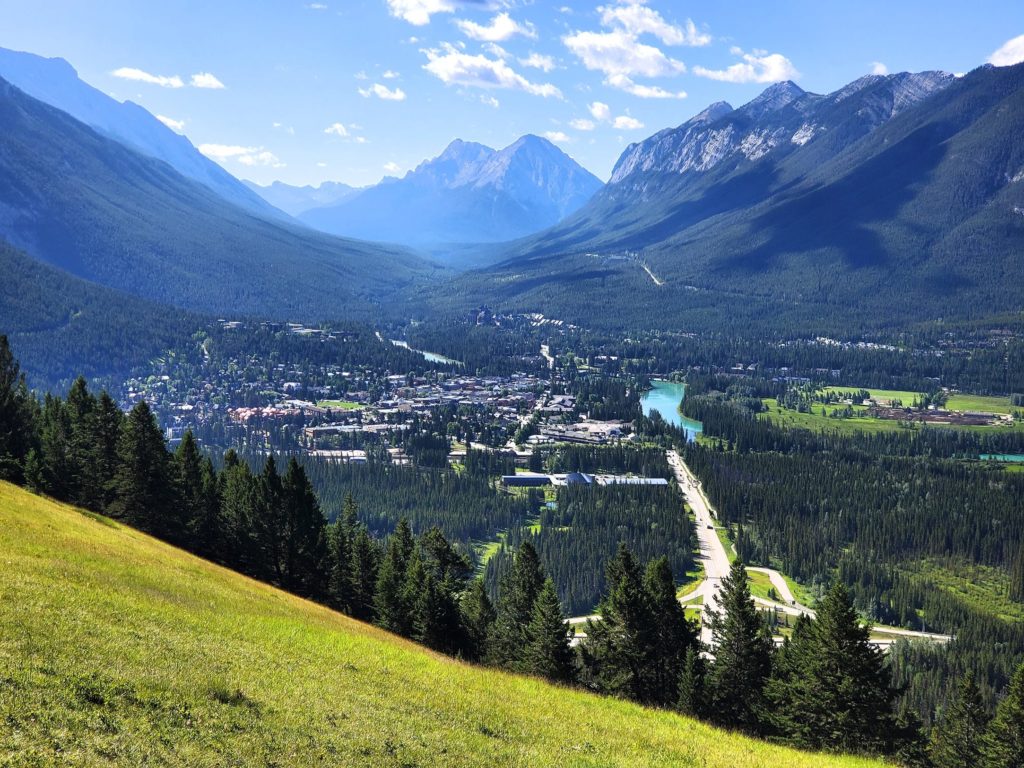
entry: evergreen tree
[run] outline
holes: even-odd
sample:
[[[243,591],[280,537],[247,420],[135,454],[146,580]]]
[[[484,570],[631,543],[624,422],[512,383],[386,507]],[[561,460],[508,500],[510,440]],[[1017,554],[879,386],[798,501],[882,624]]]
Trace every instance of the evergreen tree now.
[[[97,400],[91,423],[92,433],[90,441],[91,455],[89,463],[91,475],[91,482],[88,491],[90,495],[88,506],[93,509],[104,512],[113,499],[112,484],[118,465],[118,441],[125,416],[108,392],[103,391]]]
[[[312,597],[323,593],[324,570],[326,558],[326,524],[315,493],[303,469],[293,456],[289,461],[282,485],[283,537],[283,550],[282,582],[285,588]]]
[[[571,630],[564,620],[558,596],[552,580],[547,578],[535,600],[531,620],[526,629],[526,644],[524,649],[522,670],[527,673],[537,675],[553,681],[565,683],[572,682],[575,676],[574,655],[569,642]]]
[[[657,626],[639,566],[624,544],[620,544],[616,556],[608,563],[607,572],[608,593],[599,606],[601,618],[587,622],[587,639],[583,646],[582,659],[592,685],[602,692],[646,703],[656,703],[661,699],[656,683],[658,653],[655,647],[657,642]]]
[[[206,501],[203,478],[203,462],[191,430],[187,430],[174,455],[173,464],[174,479],[176,484],[181,510],[180,514],[187,532],[186,539],[189,546],[195,546],[196,542],[195,534],[200,520],[204,518]]]
[[[407,522],[403,517],[387,542],[385,553],[378,572],[376,593],[374,597],[376,621],[383,628],[401,635],[409,635],[412,629],[412,613],[406,588],[408,570],[415,548],[415,544]]]
[[[258,558],[254,563],[262,577],[282,585],[285,577],[285,518],[282,483],[273,454],[267,457],[257,484],[256,507],[250,515],[249,520],[253,530]]]
[[[678,601],[672,570],[667,557],[663,556],[649,562],[644,575],[644,586],[651,609],[655,633],[653,649],[653,688],[651,692],[651,699],[662,706],[672,706],[677,702],[679,681],[687,651],[697,643],[696,628],[687,620],[685,611]]]
[[[486,651],[486,643],[496,617],[496,612],[488,596],[483,579],[479,578],[473,580],[461,598],[460,605],[465,643],[463,653],[466,658],[473,661],[482,659]]]
[[[265,566],[262,562],[256,536],[256,524],[252,518],[257,512],[258,484],[247,464],[239,461],[237,455],[232,449],[225,454],[225,466],[220,476],[221,502],[221,516],[223,523],[223,537],[227,562],[242,571],[251,575],[265,576]]]
[[[892,686],[890,671],[885,667],[883,653],[870,643],[870,628],[861,625],[848,592],[842,584],[836,583],[823,599],[815,620],[796,633],[783,658],[790,676],[783,687],[769,689],[769,695],[785,738],[798,745],[814,749],[828,748],[848,752],[894,752],[898,746],[899,731],[893,712],[893,705],[897,692]]]
[[[45,397],[40,422],[40,455],[42,470],[42,486],[45,493],[60,500],[71,501],[76,490],[78,473],[72,459],[71,448],[72,439],[71,422],[67,406],[59,397],[48,394]]]
[[[181,533],[180,520],[176,517],[169,468],[169,457],[164,440],[151,411],[145,401],[140,401],[124,420],[118,442],[118,466],[112,483],[113,499],[110,505],[110,513],[130,524],[169,540],[175,540]]]
[[[980,762],[983,737],[989,719],[979,689],[970,675],[965,675],[961,680],[956,693],[938,725],[932,728],[930,747],[930,756],[935,768],[977,768]]]
[[[707,678],[709,698],[709,711],[713,720],[723,726],[753,733],[760,731],[764,687],[771,669],[773,643],[751,599],[746,571],[741,560],[737,559],[721,584],[719,600],[721,611],[711,613],[712,642],[715,659]]]
[[[67,479],[67,499],[77,505],[97,509],[92,503],[98,494],[95,485],[96,474],[93,465],[93,421],[98,402],[88,391],[84,377],[79,376],[72,385],[65,402],[65,413],[69,430],[68,443],[65,449],[70,475]]]
[[[526,629],[532,619],[534,604],[544,582],[544,573],[536,550],[529,541],[524,541],[520,546],[511,570],[501,582],[497,607],[497,615],[488,644],[488,658],[492,664],[512,669],[521,669],[526,637]]]
[[[351,560],[349,570],[351,616],[364,621],[373,621],[375,617],[375,596],[377,587],[379,554],[378,549],[364,526],[360,526],[353,539]]]
[[[682,714],[699,718],[705,717],[707,712],[705,682],[707,672],[705,661],[696,645],[692,644],[687,649],[679,681],[677,702],[676,707]]]
[[[1007,693],[997,707],[995,715],[983,738],[981,765],[985,768],[1019,768],[1024,765],[1024,665],[1021,665],[1014,674]]]
[[[36,447],[36,402],[29,393],[24,376],[10,348],[7,336],[0,334],[0,480],[20,482],[24,479],[23,471],[24,463],[29,451]]]

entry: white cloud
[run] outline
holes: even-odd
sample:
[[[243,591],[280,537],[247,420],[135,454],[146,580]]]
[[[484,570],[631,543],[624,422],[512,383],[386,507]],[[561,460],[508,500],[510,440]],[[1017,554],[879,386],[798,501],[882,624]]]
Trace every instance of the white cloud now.
[[[635,130],[643,128],[644,124],[640,121],[628,115],[623,115],[615,118],[613,122],[613,127],[620,130]]]
[[[577,32],[562,38],[568,49],[578,57],[587,69],[600,71],[608,75],[620,74],[630,76],[659,77],[675,75],[684,72],[686,68],[683,62],[668,57],[659,48],[639,42],[635,35],[625,30],[615,30],[608,32]]]
[[[392,161],[385,164],[383,167],[384,170],[389,173],[396,173],[402,169],[400,165]]]
[[[416,26],[421,26],[429,24],[432,14],[449,13],[456,11],[456,3],[451,0],[387,0],[388,7],[391,15],[404,20]]]
[[[596,102],[591,103],[588,108],[591,115],[596,119],[601,121],[609,119],[610,115],[610,106],[604,103],[595,101]]]
[[[541,70],[546,73],[554,70],[556,66],[554,60],[551,56],[540,54],[532,51],[526,59],[519,59],[519,63],[523,66]]]
[[[543,134],[545,138],[554,143],[567,143],[571,141],[571,139],[568,135],[561,131],[547,131]]]
[[[591,131],[595,129],[596,125],[592,120],[586,119],[575,119],[570,122],[570,125],[573,129],[583,131]]]
[[[511,58],[511,54],[505,49],[496,43],[488,42],[483,45],[482,48],[496,58],[505,59]]]
[[[203,72],[192,75],[190,82],[191,87],[207,89],[224,89],[225,85],[216,77],[210,73]]]
[[[500,42],[505,41],[516,35],[521,35],[533,39],[538,36],[535,27],[530,23],[521,24],[513,19],[507,12],[503,12],[493,17],[489,25],[484,26],[468,20],[459,20],[455,22],[464,35],[475,40],[493,42]]]
[[[160,76],[151,74],[140,69],[128,67],[123,67],[115,70],[111,74],[115,77],[170,88],[182,88],[185,84],[179,76]]]
[[[481,103],[492,107],[496,109],[500,107],[500,103],[498,99],[486,94],[480,96]]]
[[[888,66],[883,63],[877,61],[872,63],[872,75],[887,75],[889,72]]]
[[[667,45],[704,46],[710,44],[712,37],[708,34],[699,32],[693,21],[688,19],[684,28],[670,24],[656,11],[648,7],[641,0],[637,2],[621,2],[614,6],[600,7],[602,25],[609,27],[618,26],[635,37],[645,33],[651,34]]]
[[[779,53],[769,54],[764,51],[755,51],[747,53],[733,49],[734,54],[742,56],[743,61],[732,65],[723,70],[713,70],[698,66],[693,68],[694,74],[714,80],[735,83],[770,83],[800,78],[800,73],[789,59]]]
[[[988,63],[998,67],[1013,65],[1024,61],[1024,35],[1021,35],[1007,41],[988,58]]]
[[[397,79],[400,77],[400,73],[389,69],[385,71],[382,75],[382,79]]]
[[[305,8],[313,10],[326,10],[329,8],[326,4],[318,2],[313,2],[306,5]]]
[[[158,114],[156,116],[158,120],[171,129],[179,133],[183,132],[185,125],[185,120],[177,120]]]
[[[403,101],[407,98],[405,92],[399,88],[391,89],[381,84],[377,83],[365,89],[358,89],[358,92],[365,98],[375,96],[383,100],[392,101]]]
[[[324,129],[324,133],[330,135],[335,135],[341,137],[347,137],[350,135],[348,130],[345,125],[339,122],[336,122]]]
[[[554,84],[532,82],[513,70],[505,61],[498,59],[491,59],[484,55],[471,55],[461,51],[446,42],[441,49],[430,49],[424,51],[428,59],[425,69],[446,84],[490,89],[495,88],[520,90],[533,95],[561,98],[561,92]]]
[[[201,144],[198,149],[203,154],[220,163],[224,163],[232,159],[245,166],[266,166],[278,168],[284,166],[276,156],[262,147],[248,147],[236,145],[208,144]]]
[[[325,162],[318,162],[317,161],[316,166],[320,168],[325,168],[329,165]]]
[[[638,84],[633,81],[627,75],[618,74],[608,76],[604,82],[609,85],[641,98],[670,99],[682,99],[687,97],[687,93],[683,91],[670,91],[660,87]]]

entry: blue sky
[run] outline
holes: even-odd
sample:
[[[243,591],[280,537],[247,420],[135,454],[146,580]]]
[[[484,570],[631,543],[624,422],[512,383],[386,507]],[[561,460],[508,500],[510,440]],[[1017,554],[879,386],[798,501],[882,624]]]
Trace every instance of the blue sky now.
[[[169,123],[236,175],[263,183],[279,179],[296,185],[332,180],[361,185],[404,173],[458,137],[502,148],[524,133],[546,135],[598,176],[606,178],[625,145],[680,123],[716,100],[742,105],[775,80],[790,78],[809,91],[829,92],[866,73],[934,69],[963,72],[989,61],[1002,64],[1024,59],[1024,1],[963,2],[782,0],[775,2],[626,0],[586,3],[575,0],[229,0],[144,2],[123,0],[0,0],[0,46],[68,59],[86,81],[117,98],[136,101]]]

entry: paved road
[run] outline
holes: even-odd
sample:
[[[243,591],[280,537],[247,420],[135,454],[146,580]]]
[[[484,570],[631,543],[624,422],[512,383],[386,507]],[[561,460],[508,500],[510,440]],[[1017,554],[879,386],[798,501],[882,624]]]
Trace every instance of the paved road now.
[[[683,598],[684,602],[699,595],[704,598],[705,619],[702,623],[701,639],[706,645],[711,645],[710,622],[706,612],[719,610],[718,593],[720,582],[730,571],[730,560],[726,551],[714,528],[717,523],[717,519],[697,480],[676,451],[671,450],[666,453],[669,464],[675,474],[678,485],[694,515],[701,560],[705,570],[705,580],[698,589]]]

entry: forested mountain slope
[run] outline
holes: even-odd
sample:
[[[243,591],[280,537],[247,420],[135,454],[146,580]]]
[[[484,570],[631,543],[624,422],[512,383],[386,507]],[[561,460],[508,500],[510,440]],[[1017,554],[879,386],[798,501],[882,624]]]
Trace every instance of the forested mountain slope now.
[[[665,132],[626,150],[608,186],[575,216],[535,238],[512,245],[509,261],[492,271],[466,277],[461,284],[469,293],[492,293],[509,303],[585,321],[599,304],[600,318],[623,317],[647,324],[686,322],[716,324],[723,314],[801,327],[804,332],[883,327],[939,318],[971,318],[1019,308],[1024,270],[1024,161],[1024,65],[1002,68],[982,67],[957,80],[938,73],[865,78],[825,97],[806,93],[790,83],[772,86],[760,98],[737,110],[717,104],[676,130]],[[577,286],[570,296],[558,298],[567,283]]]
[[[91,378],[122,375],[187,338],[201,322],[196,315],[94,284],[36,260],[0,239],[0,333],[7,334],[33,386],[43,391],[67,381],[79,373]]]
[[[145,298],[200,311],[260,314],[291,319],[354,316],[368,311],[412,281],[431,275],[434,267],[408,252],[318,234],[301,227],[260,218],[230,204],[203,185],[183,177],[165,163],[134,152],[59,111],[28,96],[5,81],[0,85],[0,236],[31,255],[80,277]]]
[[[723,732],[678,716],[457,662],[189,555],[124,526],[0,483],[0,547],[6,562],[0,573],[0,704],[0,751],[18,764],[139,765],[193,765],[220,762],[228,755],[239,764],[342,765],[555,766],[703,765],[715,768],[883,765],[875,761],[796,752]]]
[[[77,73],[68,61],[0,48],[0,76],[29,95],[65,112],[100,132],[143,154],[166,162],[185,177],[200,182],[234,204],[263,216],[284,218],[281,213],[225,170],[199,152],[185,136],[176,133],[141,106],[129,101],[119,102],[79,79]]]

